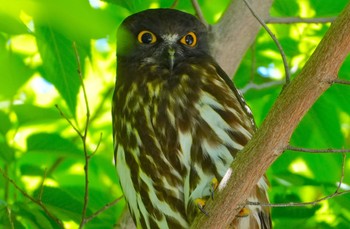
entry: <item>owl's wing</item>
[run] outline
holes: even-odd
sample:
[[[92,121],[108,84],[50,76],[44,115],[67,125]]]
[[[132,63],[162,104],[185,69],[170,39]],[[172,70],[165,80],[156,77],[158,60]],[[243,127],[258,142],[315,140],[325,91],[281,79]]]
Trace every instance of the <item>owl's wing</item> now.
[[[226,83],[229,86],[236,96],[241,106],[245,112],[248,118],[249,117],[250,119],[255,132],[256,130],[256,124],[252,113],[251,110],[247,104],[240,91],[235,87],[234,83],[228,76],[222,68],[217,64],[215,64],[216,70],[218,74]]]
[[[272,228],[270,213],[270,209],[268,207],[256,206],[248,206],[244,208],[250,212],[248,216],[244,217],[236,217],[234,221],[231,223],[230,228],[257,228],[268,229]],[[233,82],[219,65],[215,63],[215,66],[217,73],[226,83],[234,93],[242,108],[250,120],[255,132],[256,130],[256,126],[253,115],[249,107],[245,101],[242,95],[239,91],[235,86]],[[267,191],[269,183],[265,174],[259,181],[257,185],[254,188],[251,194],[248,199],[248,201],[252,202],[269,203],[268,195]]]
[[[118,145],[116,139],[116,133],[117,129],[116,124],[116,118],[117,120],[115,109],[115,103],[113,102],[112,104],[112,121],[113,129],[112,127],[113,137],[113,143],[114,151],[113,158],[115,167],[117,163],[117,157]],[[116,94],[115,96],[116,91],[115,93],[114,91],[113,97],[113,101],[114,101],[115,101]]]

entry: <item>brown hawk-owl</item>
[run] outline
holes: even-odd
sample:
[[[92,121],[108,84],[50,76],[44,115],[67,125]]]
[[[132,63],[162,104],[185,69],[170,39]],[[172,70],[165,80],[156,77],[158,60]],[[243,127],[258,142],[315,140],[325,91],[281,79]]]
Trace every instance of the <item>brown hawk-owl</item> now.
[[[117,77],[113,101],[113,112],[114,148],[117,171],[124,194],[134,221],[138,228],[189,228],[196,214],[205,214],[204,201],[212,195],[217,183],[222,179],[239,150],[241,150],[251,137],[255,129],[253,120],[249,109],[229,78],[210,55],[208,44],[206,27],[192,15],[171,9],[151,9],[132,15],[125,19],[118,30],[117,49]],[[238,216],[231,225],[234,228],[271,228],[269,209],[259,206],[246,206],[243,214]],[[262,177],[248,200],[255,202],[268,202],[267,192],[267,180]]]

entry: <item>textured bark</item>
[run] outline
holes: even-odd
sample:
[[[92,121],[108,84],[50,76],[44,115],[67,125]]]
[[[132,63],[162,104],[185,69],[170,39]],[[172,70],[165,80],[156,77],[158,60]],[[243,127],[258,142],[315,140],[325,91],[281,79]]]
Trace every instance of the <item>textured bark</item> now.
[[[238,67],[247,50],[251,45],[255,39],[261,27],[260,23],[255,18],[245,4],[243,0],[233,0],[218,23],[212,26],[210,32],[212,44],[211,51],[213,56],[223,69],[229,76],[233,76],[237,70]],[[249,1],[256,14],[264,21],[269,18],[269,10],[271,7],[273,0],[256,0],[252,1]]]
[[[254,186],[269,167],[285,149],[294,130],[302,118],[323,92],[327,90],[334,80],[336,80],[339,69],[345,58],[350,51],[350,3],[332,25],[319,45],[301,72],[283,91],[276,101],[263,123],[261,127],[238,156],[233,164],[231,168],[231,176],[228,181],[225,188],[219,190],[215,195],[214,201],[210,200],[206,203],[205,209],[208,213],[209,217],[203,214],[199,215],[191,228],[225,228],[233,219],[238,212],[238,206],[244,203]]]

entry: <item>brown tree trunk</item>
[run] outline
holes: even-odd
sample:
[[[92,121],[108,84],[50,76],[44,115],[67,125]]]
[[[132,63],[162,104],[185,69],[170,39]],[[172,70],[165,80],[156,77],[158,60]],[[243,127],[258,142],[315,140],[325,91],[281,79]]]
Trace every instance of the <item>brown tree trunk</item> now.
[[[212,26],[210,31],[211,51],[213,56],[226,73],[230,76],[233,76],[237,70],[243,57],[248,49],[254,41],[261,27],[260,23],[255,18],[245,4],[243,0],[233,0],[218,23]],[[268,19],[270,10],[273,0],[255,0],[250,3],[257,15],[264,21]]]

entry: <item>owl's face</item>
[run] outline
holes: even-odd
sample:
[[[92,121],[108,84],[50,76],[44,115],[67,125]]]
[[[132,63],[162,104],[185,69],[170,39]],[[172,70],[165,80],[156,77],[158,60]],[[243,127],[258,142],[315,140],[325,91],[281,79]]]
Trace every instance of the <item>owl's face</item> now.
[[[201,57],[209,55],[207,40],[207,29],[203,24],[192,15],[171,9],[151,9],[130,16],[123,21],[118,31],[118,38],[117,51],[118,63],[133,64],[137,65],[144,64],[155,64],[168,69],[171,71],[179,63],[190,57]]]

